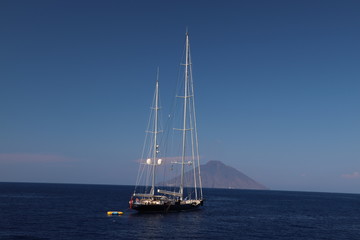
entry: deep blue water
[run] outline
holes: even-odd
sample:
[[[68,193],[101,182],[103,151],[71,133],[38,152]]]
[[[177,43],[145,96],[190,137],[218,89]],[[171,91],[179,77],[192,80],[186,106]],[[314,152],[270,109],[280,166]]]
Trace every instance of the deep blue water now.
[[[216,189],[205,189],[206,202],[202,210],[190,212],[161,214],[139,214],[127,209],[130,196],[133,190],[133,186],[84,185],[62,184],[0,183],[0,239],[131,239],[173,239],[182,238],[205,239],[341,239],[360,240],[360,195],[352,194],[316,193],[273,191],[259,191]],[[125,211],[123,216],[106,216],[109,210]]]

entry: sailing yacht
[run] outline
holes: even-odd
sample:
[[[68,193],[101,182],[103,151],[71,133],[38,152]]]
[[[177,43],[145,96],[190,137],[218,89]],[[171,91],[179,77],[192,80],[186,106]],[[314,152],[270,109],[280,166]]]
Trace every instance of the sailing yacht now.
[[[197,209],[202,206],[204,201],[202,189],[199,153],[194,96],[190,50],[189,36],[186,32],[185,45],[184,62],[180,65],[184,68],[183,75],[180,79],[180,96],[176,96],[182,101],[177,105],[180,109],[178,114],[170,114],[168,119],[177,118],[177,122],[178,126],[170,129],[175,135],[171,140],[162,135],[160,120],[159,79],[159,73],[156,80],[155,91],[143,151],[141,159],[137,181],[134,192],[129,202],[130,208],[141,212],[168,212],[192,210]],[[164,149],[173,143],[171,149],[177,149],[179,153],[172,153]],[[167,177],[171,172],[174,177]],[[159,182],[162,175],[164,179]],[[174,140],[175,136],[178,140]]]

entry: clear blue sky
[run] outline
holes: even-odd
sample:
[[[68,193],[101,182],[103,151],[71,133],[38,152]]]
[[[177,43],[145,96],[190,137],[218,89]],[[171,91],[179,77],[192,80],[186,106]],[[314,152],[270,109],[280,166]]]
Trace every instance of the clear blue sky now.
[[[0,7],[0,181],[134,184],[146,125],[156,76],[156,67],[160,67],[161,98],[165,112],[172,98],[184,44],[185,28],[189,27],[197,105],[200,148],[203,164],[209,160],[219,160],[238,169],[272,189],[360,193],[360,1],[324,1],[316,0],[294,1],[189,1],[78,1],[18,1],[2,0]]]

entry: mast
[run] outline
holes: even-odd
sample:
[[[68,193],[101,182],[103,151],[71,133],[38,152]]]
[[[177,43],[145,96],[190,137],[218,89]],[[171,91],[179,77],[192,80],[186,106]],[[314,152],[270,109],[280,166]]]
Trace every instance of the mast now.
[[[157,77],[155,91],[155,105],[153,109],[154,109],[155,113],[154,124],[153,128],[154,130],[154,134],[153,143],[154,143],[153,147],[152,166],[152,185],[150,193],[152,195],[154,195],[155,191],[155,172],[157,161],[157,155],[159,151],[158,148],[159,147],[157,143],[158,125],[158,112],[159,108],[158,104],[159,100],[159,68],[157,71]]]
[[[184,182],[185,166],[184,168],[185,160],[186,141],[187,119],[187,112],[188,84],[188,76],[189,56],[189,43],[188,32],[186,32],[186,38],[185,59],[185,66],[184,87],[184,100],[183,119],[183,123],[182,146],[182,150],[181,171],[181,175],[180,192],[179,192],[181,195],[180,200],[183,200],[184,186]]]
[[[192,97],[193,118],[194,122],[193,126],[194,128],[195,142],[195,149],[193,149],[193,160],[197,162],[198,174],[198,176],[196,176],[195,167],[194,168],[194,182],[195,186],[194,186],[197,190],[196,182],[197,184],[197,180],[199,181],[200,199],[203,199],[202,186],[201,175],[200,164],[199,147],[197,129],[197,125],[195,105],[194,86],[193,87],[192,69],[191,60],[190,62],[190,80],[191,78],[190,86]],[[195,198],[198,199],[197,193],[199,192],[196,190],[195,190]],[[191,56],[189,56],[189,59],[191,59]],[[195,155],[194,153],[195,150]]]

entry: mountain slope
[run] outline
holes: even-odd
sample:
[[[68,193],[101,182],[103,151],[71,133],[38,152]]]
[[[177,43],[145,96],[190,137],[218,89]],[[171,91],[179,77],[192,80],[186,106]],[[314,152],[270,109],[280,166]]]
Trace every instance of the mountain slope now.
[[[232,167],[228,166],[224,164],[220,161],[209,161],[209,162],[201,166],[201,170],[202,182],[203,187],[212,188],[223,188],[244,189],[267,189],[265,186],[259,183]]]
[[[263,190],[268,188],[252,179],[241,172],[232,167],[226,165],[220,161],[210,161],[204,165],[201,165],[202,186],[205,188],[220,188],[243,189],[250,189]],[[169,183],[180,183],[180,176],[165,182],[159,183],[159,185],[168,186],[175,186]],[[186,172],[184,179],[192,179],[192,172]],[[193,181],[188,183],[189,186],[193,186]]]

